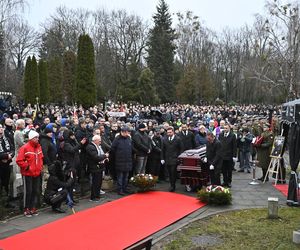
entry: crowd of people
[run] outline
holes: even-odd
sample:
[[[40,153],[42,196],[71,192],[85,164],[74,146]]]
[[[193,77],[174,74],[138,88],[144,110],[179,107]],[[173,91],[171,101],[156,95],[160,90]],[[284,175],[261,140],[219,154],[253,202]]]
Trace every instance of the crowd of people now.
[[[157,106],[148,106],[136,104],[117,104],[111,103],[87,108],[72,106],[33,106],[29,104],[25,107],[10,107],[0,113],[0,175],[1,197],[7,197],[6,202],[8,207],[11,194],[10,181],[16,172],[21,172],[23,183],[24,215],[30,217],[38,214],[37,208],[41,196],[48,205],[51,205],[54,212],[62,213],[61,204],[65,201],[69,204],[77,202],[74,196],[74,192],[80,185],[83,179],[88,179],[90,183],[90,202],[99,202],[101,197],[105,193],[101,188],[103,175],[111,175],[116,181],[118,194],[122,196],[131,192],[128,188],[128,181],[131,175],[148,173],[158,177],[170,183],[169,192],[176,192],[176,187],[178,156],[184,151],[206,145],[206,156],[202,161],[209,167],[210,183],[214,185],[232,186],[232,171],[246,172],[250,173],[250,160],[257,158],[264,175],[259,179],[268,181],[267,170],[269,163],[269,156],[274,137],[279,133],[280,107],[269,107],[256,105],[230,106],[205,106],[170,104],[164,104]],[[281,175],[278,182],[285,182],[285,176]],[[239,165],[239,169],[234,168]]]

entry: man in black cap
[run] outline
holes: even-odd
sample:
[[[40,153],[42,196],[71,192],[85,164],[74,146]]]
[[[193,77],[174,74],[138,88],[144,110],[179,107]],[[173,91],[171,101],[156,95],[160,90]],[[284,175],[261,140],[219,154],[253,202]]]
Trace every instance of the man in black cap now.
[[[151,150],[151,140],[146,132],[147,128],[146,128],[145,124],[141,123],[138,127],[138,131],[134,134],[133,139],[133,145],[136,155],[136,165],[135,170],[136,174],[144,174],[145,172],[148,156],[150,154]]]

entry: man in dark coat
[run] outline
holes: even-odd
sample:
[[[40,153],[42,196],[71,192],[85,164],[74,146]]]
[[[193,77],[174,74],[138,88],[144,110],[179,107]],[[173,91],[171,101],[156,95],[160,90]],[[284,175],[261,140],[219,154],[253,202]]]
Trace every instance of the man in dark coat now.
[[[9,184],[11,169],[11,165],[12,159],[14,156],[14,148],[9,138],[7,138],[4,134],[4,129],[2,125],[0,123],[0,197],[2,194],[2,188],[4,188],[5,192],[5,196],[8,198],[9,193]],[[9,204],[8,203],[6,205],[9,206]],[[7,198],[7,202],[8,202],[8,199]]]
[[[223,182],[223,186],[227,187],[231,187],[232,177],[232,171],[234,163],[233,158],[236,158],[237,151],[237,147],[236,136],[231,132],[229,124],[225,124],[224,127],[224,131],[219,135],[219,139],[222,145],[222,155],[223,161],[222,166]]]
[[[219,140],[217,140],[215,136],[210,130],[207,134],[207,142],[208,140],[206,151],[206,160],[209,166],[210,172],[211,185],[221,185],[220,179],[220,175],[222,168],[222,161],[223,163],[222,154],[222,146]]]
[[[170,126],[167,130],[167,136],[163,138],[162,146],[161,159],[161,163],[166,165],[167,170],[169,175],[170,185],[169,192],[174,192],[176,188],[177,169],[178,157],[183,151],[183,147],[181,139],[174,133],[174,128]]]
[[[136,174],[144,174],[145,172],[149,153],[150,155],[151,149],[151,140],[147,134],[146,132],[146,128],[145,124],[141,123],[138,127],[138,131],[134,134],[132,141],[133,141],[133,147],[135,151],[136,155],[136,163],[135,170]]]
[[[132,144],[131,140],[129,136],[130,132],[129,127],[125,126],[121,128],[121,132],[120,135],[115,138],[112,144],[111,151],[112,156],[117,177],[118,194],[121,195],[125,195],[125,193],[128,193],[127,187],[128,183],[129,172],[132,171]]]
[[[99,202],[100,196],[100,191],[102,183],[102,180],[105,163],[108,159],[109,155],[108,153],[105,154],[101,147],[101,139],[100,135],[94,135],[92,139],[92,143],[91,141],[86,148],[88,167],[92,178],[91,191],[91,196],[90,201]]]
[[[187,124],[182,124],[181,129],[181,130],[178,134],[178,135],[182,141],[183,147],[184,152],[185,150],[194,149],[196,146],[195,140],[195,136],[193,132],[189,131],[188,128]]]

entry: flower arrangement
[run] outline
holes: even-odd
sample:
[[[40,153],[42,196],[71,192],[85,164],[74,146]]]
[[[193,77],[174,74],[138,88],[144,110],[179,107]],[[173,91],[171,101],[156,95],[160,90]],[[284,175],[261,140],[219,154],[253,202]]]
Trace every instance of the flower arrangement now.
[[[212,205],[226,205],[231,204],[232,200],[232,195],[229,189],[221,186],[209,185],[211,186],[209,186],[198,191],[197,195],[200,201]]]
[[[154,187],[157,182],[158,178],[157,176],[153,176],[150,174],[138,174],[132,177],[131,177],[130,181],[132,184],[132,185],[136,187],[142,192],[150,190],[153,186]]]

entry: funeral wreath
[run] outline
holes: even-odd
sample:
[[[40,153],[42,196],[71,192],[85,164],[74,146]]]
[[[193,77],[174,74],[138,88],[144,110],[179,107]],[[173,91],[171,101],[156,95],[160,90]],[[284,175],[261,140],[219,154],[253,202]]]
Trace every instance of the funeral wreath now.
[[[211,185],[198,191],[197,195],[200,201],[212,205],[227,205],[231,204],[232,200],[232,195],[229,189],[227,188],[222,187],[222,186]]]
[[[131,182],[133,186],[137,187],[139,191],[147,191],[154,187],[156,185],[158,178],[157,176],[154,176],[150,174],[138,174],[132,177],[131,176],[130,182]]]

